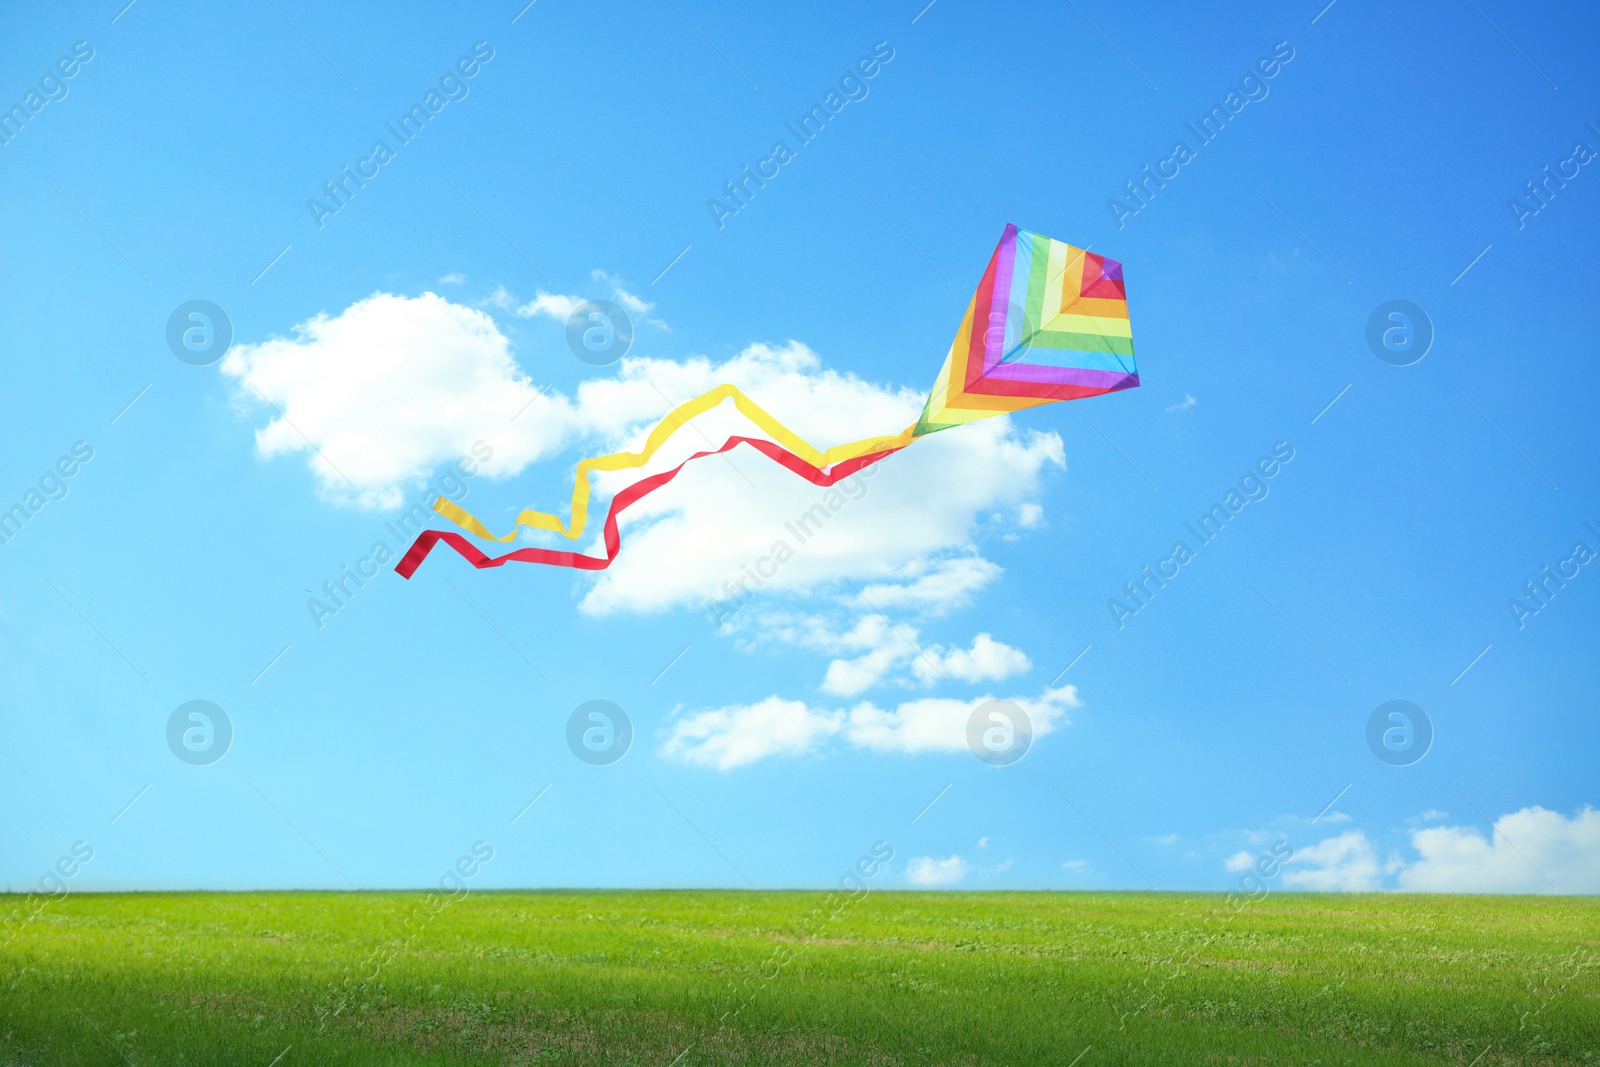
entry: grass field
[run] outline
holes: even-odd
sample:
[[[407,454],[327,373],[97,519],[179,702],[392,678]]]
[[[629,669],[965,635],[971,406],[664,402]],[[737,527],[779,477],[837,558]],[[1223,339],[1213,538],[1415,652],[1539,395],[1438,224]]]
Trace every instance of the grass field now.
[[[515,1063],[692,1065],[707,1063],[1389,1065],[1600,1064],[1600,899],[1276,894],[1245,904],[1211,895],[1076,893],[871,893],[858,899],[815,892],[477,892],[456,901],[410,893],[76,894],[47,904],[0,896],[0,1011],[0,1064],[220,1064]]]

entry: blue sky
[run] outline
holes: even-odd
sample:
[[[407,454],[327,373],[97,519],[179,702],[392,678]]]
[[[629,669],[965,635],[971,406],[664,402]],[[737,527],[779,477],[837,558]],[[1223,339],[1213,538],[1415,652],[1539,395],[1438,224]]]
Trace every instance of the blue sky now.
[[[0,882],[27,889],[78,841],[94,848],[72,888],[422,886],[486,840],[480,886],[827,886],[879,840],[895,850],[882,887],[1228,889],[1282,841],[1295,852],[1272,888],[1600,891],[1595,698],[1600,581],[1573,546],[1600,552],[1593,288],[1600,136],[1590,10],[1461,0],[1398,10],[1356,0],[1227,8],[880,3],[788,12],[701,3],[477,5],[405,14],[269,2],[222,9],[144,1],[18,10],[0,52],[0,101],[25,108],[0,149],[7,222],[0,506],[28,512],[0,552]],[[820,492],[748,456],[700,464],[625,525],[622,558],[604,577],[526,565],[479,572],[440,552],[408,583],[384,569],[319,626],[307,601],[391,536],[384,525],[481,440],[495,456],[470,480],[465,506],[503,529],[518,509],[563,507],[576,459],[630,443],[673,402],[730,379],[824,445],[898,430],[929,386],[996,239],[1008,221],[1123,261],[1143,388],[944,432],[886,464],[819,541],[719,630],[705,602]],[[568,350],[564,319],[578,297],[628,303],[637,332],[627,361],[596,368]],[[1037,733],[1021,761],[991,767],[965,748],[966,712],[992,696],[1032,709]],[[167,319],[191,299],[224,308],[235,346],[221,363],[193,367],[167,347]],[[568,716],[591,699],[623,707],[635,736],[622,760],[594,767],[567,748]],[[1397,298],[1421,307],[1435,334],[1424,359],[1395,367],[1368,347],[1368,318]],[[1434,737],[1422,760],[1397,767],[1368,749],[1368,718],[1397,698],[1424,709]],[[223,708],[233,735],[222,760],[194,766],[168,748],[173,709],[198,698]],[[1276,448],[1293,458],[1203,547],[1185,531]],[[1108,603],[1183,538],[1195,557],[1122,624]],[[810,144],[786,129],[871,57],[877,68]],[[707,204],[783,140],[793,154],[735,215]],[[391,154],[336,214],[307,207],[382,139]],[[1570,576],[1522,625],[1509,604],[1547,565]],[[1142,204],[1123,192],[1181,141],[1190,157]],[[433,89],[448,98],[407,144],[386,129]],[[1217,106],[1230,120],[1208,144],[1187,127]]]

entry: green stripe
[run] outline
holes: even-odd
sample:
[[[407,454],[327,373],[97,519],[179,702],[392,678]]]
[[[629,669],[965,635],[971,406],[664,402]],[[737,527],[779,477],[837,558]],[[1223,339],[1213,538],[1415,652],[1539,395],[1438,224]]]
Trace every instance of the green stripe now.
[[[1120,336],[1044,330],[1033,335],[1029,342],[1031,347],[1068,351],[1100,352],[1128,356],[1134,355],[1132,338]]]
[[[1025,312],[1029,323],[1035,324],[1035,333],[1043,321],[1042,309],[1044,305],[1050,247],[1053,242],[1050,238],[1036,237],[1032,244],[1030,268],[1027,293],[1025,300]]]

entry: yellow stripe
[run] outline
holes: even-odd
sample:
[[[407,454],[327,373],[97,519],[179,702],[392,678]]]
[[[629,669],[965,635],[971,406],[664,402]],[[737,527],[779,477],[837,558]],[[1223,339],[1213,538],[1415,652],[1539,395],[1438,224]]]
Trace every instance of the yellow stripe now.
[[[521,527],[556,531],[573,540],[581,536],[586,526],[590,494],[589,473],[593,471],[614,471],[644,466],[675,432],[693,418],[718,406],[724,399],[733,398],[736,408],[771,437],[775,442],[813,466],[824,469],[836,463],[907,444],[913,439],[914,425],[893,436],[870,438],[820,451],[798,436],[732,385],[726,383],[674,409],[650,433],[642,450],[583,459],[578,465],[572,500],[572,520],[569,526],[553,513],[525,510],[518,515],[516,527],[503,537],[492,534],[477,518],[444,497],[437,498],[432,509],[482,539],[504,542],[512,541]]]
[[[1129,319],[1067,313],[1056,317],[1048,322],[1040,332],[1049,333],[1072,333],[1095,334],[1131,338],[1131,327]]]
[[[1051,240],[1048,261],[1048,275],[1044,301],[1040,315],[1041,320],[1046,320],[1059,312],[1064,300],[1065,273],[1067,269],[1069,251],[1080,251],[1060,241]]]

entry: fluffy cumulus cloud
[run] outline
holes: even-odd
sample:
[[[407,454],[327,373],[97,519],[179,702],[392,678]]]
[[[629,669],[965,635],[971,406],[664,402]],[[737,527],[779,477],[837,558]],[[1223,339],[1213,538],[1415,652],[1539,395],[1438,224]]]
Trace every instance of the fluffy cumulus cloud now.
[[[869,702],[856,705],[850,712],[847,736],[851,744],[878,751],[911,753],[967,751],[967,724],[976,707],[994,698],[987,695],[971,700],[930,697],[903,703],[893,710],[882,709]],[[1038,698],[1009,698],[1029,716],[1033,742],[1067,723],[1067,709],[1082,706],[1075,687],[1069,685],[1044,691]]]
[[[908,861],[907,878],[914,885],[922,887],[939,887],[953,884],[959,881],[969,873],[969,867],[965,859],[958,855],[953,855],[942,859],[926,856],[914,857]]]
[[[1600,811],[1587,807],[1568,817],[1537,805],[1498,817],[1489,836],[1472,826],[1428,826],[1411,830],[1410,843],[1415,859],[1393,852],[1381,860],[1378,848],[1363,830],[1353,829],[1300,848],[1282,868],[1285,888],[1318,891],[1375,891],[1389,889],[1424,892],[1600,894]],[[1224,868],[1232,873],[1251,869],[1257,856],[1243,850],[1224,860]],[[1430,809],[1419,820],[1432,822],[1445,814]]]
[[[902,609],[935,616],[966,604],[972,595],[1000,576],[1001,567],[975,554],[959,556],[912,560],[895,572],[890,581],[869,584],[860,590],[857,598],[861,604],[874,610]]]
[[[1003,680],[1031,670],[1032,663],[1024,653],[982,632],[973,639],[971,647],[947,649],[938,644],[922,645],[917,627],[905,622],[896,622],[881,613],[852,617],[848,612],[830,614],[763,613],[752,620],[750,645],[778,642],[818,651],[836,657],[829,663],[821,686],[824,692],[837,696],[853,697],[881,684],[933,686],[942,682],[978,683]]]
[[[1384,870],[1373,845],[1361,831],[1350,831],[1297,850],[1283,869],[1283,881],[1286,888],[1319,891],[1374,891],[1382,888],[1381,880]],[[1247,853],[1239,853],[1230,862],[1235,863]],[[1230,866],[1230,870],[1248,869],[1249,861],[1244,867]]]
[[[239,400],[266,410],[268,423],[256,432],[256,447],[263,457],[303,452],[325,498],[371,508],[393,508],[439,466],[470,454],[479,441],[493,453],[481,470],[492,477],[508,477],[560,449],[576,429],[575,413],[566,398],[539,391],[513,360],[508,342],[489,315],[428,293],[414,298],[377,293],[332,316],[321,314],[297,326],[292,337],[235,346],[221,363],[221,372],[235,383]]]
[[[591,279],[611,285],[613,298],[632,315],[643,319],[652,325],[665,330],[669,329],[666,323],[657,318],[651,317],[656,305],[643,299],[624,287],[621,280],[600,269],[591,271]]]
[[[520,318],[547,317],[564,323],[585,301],[584,297],[536,290],[535,297],[528,301],[519,303],[518,298],[503,286],[499,286],[484,300],[488,305],[501,310],[509,311]]]
[[[824,692],[840,696],[855,696],[878,684],[892,671],[919,652],[916,629],[904,624],[896,625],[883,615],[869,615],[859,618],[853,628],[836,639],[815,640],[816,629],[796,642],[831,652],[848,651],[858,653],[848,658],[836,658],[829,663],[822,685]]]
[[[1402,889],[1432,892],[1493,892],[1591,894],[1600,893],[1600,811],[1587,807],[1570,817],[1536,806],[1498,817],[1489,838],[1476,828],[1439,826],[1413,831],[1411,841],[1420,858],[1403,870],[1398,881]]]
[[[661,752],[678,762],[727,770],[773,757],[795,757],[818,751],[826,742],[840,742],[852,748],[899,754],[967,752],[967,723],[977,706],[994,698],[986,695],[972,700],[933,697],[907,701],[889,710],[867,700],[845,710],[814,707],[804,702],[771,697],[757,703],[688,712],[678,716],[669,727]],[[1074,686],[1049,689],[1037,698],[1010,698],[1028,714],[1034,742],[1068,723],[1068,709],[1081,706]]]
[[[543,317],[565,323],[575,311],[590,298],[584,296],[548,292],[537,288],[532,299],[523,301],[501,284],[483,300],[486,305],[510,312],[520,318],[529,319]],[[659,319],[651,317],[656,305],[645,300],[623,287],[620,280],[597,268],[590,275],[591,279],[609,285],[611,297],[629,313],[631,317],[645,321],[664,330],[669,330],[668,325]],[[452,275],[440,281],[465,281],[458,275]]]
[[[1019,650],[994,639],[987,633],[978,633],[969,649],[954,648],[947,651],[938,646],[932,646],[912,661],[913,671],[922,682],[930,685],[942,680],[956,680],[972,683],[1004,679],[1026,672],[1032,665],[1028,657]]]
[[[798,755],[809,751],[838,732],[844,719],[843,712],[817,712],[804,703],[774,696],[755,704],[706,711],[678,720],[663,750],[665,754],[680,761],[727,769],[779,754]]]

